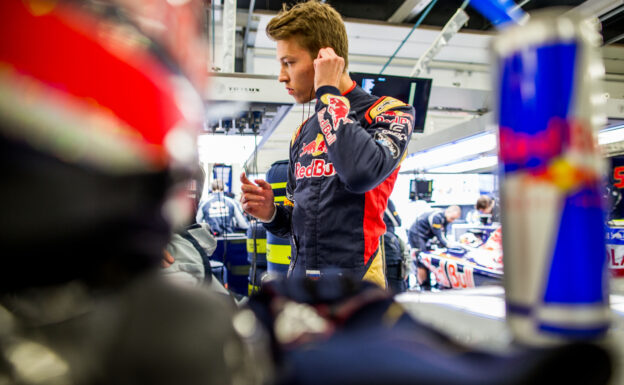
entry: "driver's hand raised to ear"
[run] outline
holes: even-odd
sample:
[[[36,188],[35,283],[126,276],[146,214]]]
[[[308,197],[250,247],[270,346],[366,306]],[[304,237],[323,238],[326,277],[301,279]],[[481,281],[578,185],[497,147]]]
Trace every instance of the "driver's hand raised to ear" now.
[[[336,54],[333,48],[329,47],[319,49],[317,57],[314,61],[314,71],[315,69],[314,81],[315,91],[322,86],[332,86],[339,88],[340,79],[344,71],[345,64],[344,59]]]

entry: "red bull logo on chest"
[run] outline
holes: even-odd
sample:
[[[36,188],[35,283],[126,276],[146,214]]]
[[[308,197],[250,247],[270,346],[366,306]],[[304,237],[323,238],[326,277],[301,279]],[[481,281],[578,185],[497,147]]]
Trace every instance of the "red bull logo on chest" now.
[[[299,161],[295,165],[295,173],[296,179],[309,178],[328,176],[332,176],[336,174],[333,164],[322,159],[316,159],[307,166],[303,166]]]
[[[328,94],[324,94],[321,99],[327,106],[327,110],[332,117],[332,126],[334,127],[334,131],[338,129],[340,123],[352,123],[352,120],[347,118],[350,110],[350,104],[347,98],[339,96]]]
[[[303,145],[300,153],[298,157],[302,157],[305,155],[310,155],[314,157],[322,154],[327,152],[327,147],[322,134],[318,134],[315,140]]]

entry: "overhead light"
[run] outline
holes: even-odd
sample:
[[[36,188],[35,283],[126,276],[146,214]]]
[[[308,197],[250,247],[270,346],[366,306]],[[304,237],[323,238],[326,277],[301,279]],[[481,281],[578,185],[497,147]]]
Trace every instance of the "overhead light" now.
[[[624,141],[624,125],[618,125],[620,126],[611,127],[607,129],[601,131],[598,135],[598,141],[599,145],[604,145],[622,141]]]
[[[493,155],[488,155],[477,158],[473,157],[482,154],[487,154],[495,149],[498,143],[495,134],[491,133],[478,135],[452,143],[436,147],[430,150],[420,152],[407,158],[402,165],[402,170],[422,170],[427,172],[440,173],[457,173],[497,166],[497,156]],[[624,141],[624,124],[616,126],[610,127],[599,132],[598,137],[599,146]],[[473,156],[470,160],[462,160],[470,157]],[[442,164],[444,166],[436,166]]]
[[[498,157],[494,155],[486,156],[470,160],[430,169],[426,172],[431,173],[459,173],[482,169],[495,167],[498,162]]]
[[[468,157],[490,152],[496,148],[497,144],[497,139],[495,134],[491,133],[477,135],[448,144],[436,147],[430,150],[420,152],[406,159],[402,165],[402,170],[409,170],[414,169],[419,170],[442,164],[447,164]]]
[[[216,135],[206,134],[198,136],[199,159],[204,163],[244,164],[247,159],[248,159],[255,149],[257,143],[261,141],[262,137],[257,137],[245,135]]]

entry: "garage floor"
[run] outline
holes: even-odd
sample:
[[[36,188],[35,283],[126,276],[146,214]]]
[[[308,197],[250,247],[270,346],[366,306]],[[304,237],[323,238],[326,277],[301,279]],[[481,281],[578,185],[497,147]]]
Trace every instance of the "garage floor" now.
[[[505,352],[513,348],[512,341],[512,336],[505,322],[504,288],[497,286],[458,290],[448,290],[437,292],[409,292],[401,294],[396,297],[397,301],[403,304],[410,314],[424,323],[428,324],[464,344],[495,352]],[[613,317],[612,326],[603,344],[611,350],[614,356],[615,366],[611,384],[624,384],[624,278],[612,283],[610,300]]]

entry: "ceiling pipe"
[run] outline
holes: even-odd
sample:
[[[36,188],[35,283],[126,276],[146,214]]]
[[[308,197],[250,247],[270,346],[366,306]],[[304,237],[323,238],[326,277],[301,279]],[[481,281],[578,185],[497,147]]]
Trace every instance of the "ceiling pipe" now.
[[[249,9],[247,17],[247,22],[245,28],[244,36],[243,41],[243,56],[246,60],[247,56],[248,40],[249,32],[251,24],[252,16],[254,11],[255,5],[255,0],[251,0],[250,2]],[[246,69],[246,66],[242,67]]]

